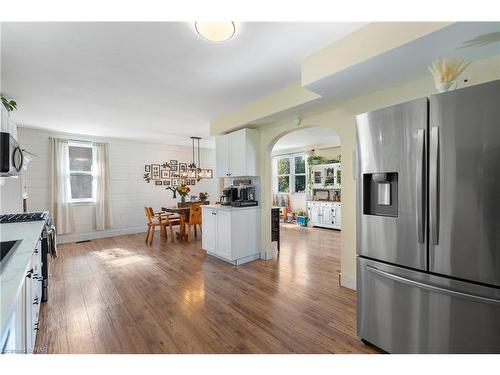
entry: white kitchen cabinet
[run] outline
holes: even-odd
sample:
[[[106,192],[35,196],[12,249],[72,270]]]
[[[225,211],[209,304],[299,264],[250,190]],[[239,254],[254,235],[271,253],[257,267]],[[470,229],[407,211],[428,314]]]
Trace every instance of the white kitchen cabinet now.
[[[232,227],[231,223],[232,215],[229,210],[217,210],[217,224],[216,239],[217,237],[216,245],[215,254],[220,257],[226,259],[232,259]]]
[[[228,177],[230,174],[230,136],[226,135],[216,137],[216,177]]]
[[[308,201],[307,207],[308,205],[309,226],[314,227],[321,227],[335,229],[341,229],[341,202],[328,202]]]
[[[216,247],[217,229],[217,209],[202,209],[202,239],[203,249],[209,252],[215,252]]]
[[[210,255],[215,256],[236,265],[242,264],[260,258],[260,253],[259,243],[260,239],[260,207],[255,207],[237,208],[218,206],[207,206],[202,206],[202,247]]]
[[[257,176],[257,159],[259,143],[259,133],[255,130],[245,128],[216,138],[216,177],[223,177]]]
[[[13,304],[13,311],[8,324],[0,339],[0,348],[2,353],[34,353],[35,345],[38,329],[42,287],[42,273],[41,242],[38,241],[35,247],[22,285]]]

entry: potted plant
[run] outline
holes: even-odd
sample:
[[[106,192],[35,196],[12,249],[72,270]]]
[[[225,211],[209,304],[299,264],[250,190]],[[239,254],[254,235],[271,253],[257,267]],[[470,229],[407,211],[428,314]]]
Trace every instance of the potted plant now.
[[[17,109],[17,103],[13,100],[8,99],[2,96],[0,96],[0,97],[2,104],[9,114],[10,116],[10,112],[11,112],[16,109]]]
[[[199,195],[199,199],[201,202],[205,202],[208,199],[209,195],[207,192],[200,192]]]
[[[461,73],[466,69],[469,64],[459,60],[447,58],[443,58],[442,60],[433,62],[429,70],[433,77],[437,91],[441,93],[450,90],[454,85],[456,89],[456,80]]]
[[[189,195],[190,191],[191,191],[190,187],[184,184],[182,184],[176,188],[177,191],[181,197],[181,203],[185,203],[186,201],[186,196]]]

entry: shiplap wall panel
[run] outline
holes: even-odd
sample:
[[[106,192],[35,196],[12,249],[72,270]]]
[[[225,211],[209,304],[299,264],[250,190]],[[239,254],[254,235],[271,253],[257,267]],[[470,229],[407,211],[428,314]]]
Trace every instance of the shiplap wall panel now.
[[[114,226],[110,231],[98,232],[94,230],[93,206],[86,204],[74,204],[74,209],[76,233],[59,238],[61,242],[104,237],[110,235],[141,232],[145,230],[145,218],[143,208],[146,204],[159,211],[162,206],[171,206],[176,205],[179,199],[173,199],[171,192],[166,190],[164,186],[157,186],[152,182],[148,184],[143,180],[144,164],[156,164],[175,159],[182,163],[191,163],[192,153],[191,148],[178,146],[109,138],[102,138],[50,132],[37,129],[19,128],[19,139],[22,147],[38,156],[32,160],[28,167],[27,179],[28,199],[28,210],[33,211],[48,210],[50,193],[50,167],[49,136],[109,143],[111,196]],[[218,200],[220,193],[218,180],[214,178],[210,180],[202,180],[192,188],[192,194],[197,194],[201,191],[207,191],[210,195],[210,201]],[[213,169],[215,174],[215,150],[201,148],[202,167]]]

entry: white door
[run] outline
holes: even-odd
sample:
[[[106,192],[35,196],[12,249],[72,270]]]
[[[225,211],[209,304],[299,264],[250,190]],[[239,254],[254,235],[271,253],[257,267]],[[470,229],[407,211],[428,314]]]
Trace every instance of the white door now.
[[[311,221],[313,224],[317,224],[321,223],[321,208],[318,203],[313,203],[311,206]]]
[[[229,172],[231,176],[246,176],[247,174],[246,161],[247,163],[246,152],[246,129],[241,130],[229,134],[230,138],[230,172]]]
[[[333,209],[332,205],[328,204],[324,204],[323,206],[322,204],[322,210],[321,223],[327,225],[331,225],[333,222],[333,218],[334,214],[333,213]]]
[[[336,213],[335,224],[338,226],[342,225],[341,224],[341,206],[340,204],[336,206]]]
[[[205,250],[214,253],[216,248],[217,223],[217,209],[203,209],[202,212],[202,247]]]
[[[229,135],[225,135],[216,137],[216,177],[228,177],[230,174],[230,139]]]
[[[222,210],[218,210],[216,217],[217,217],[217,230],[216,249],[215,253],[219,256],[228,260],[232,260],[231,242],[231,213],[228,211],[220,209]]]

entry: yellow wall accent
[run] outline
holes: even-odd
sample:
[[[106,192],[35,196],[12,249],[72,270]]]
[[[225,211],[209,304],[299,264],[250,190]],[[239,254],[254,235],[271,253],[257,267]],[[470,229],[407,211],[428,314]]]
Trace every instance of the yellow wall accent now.
[[[266,97],[257,100],[249,104],[238,110],[221,117],[217,118],[211,122],[210,130],[212,135],[217,135],[243,127],[244,125],[282,111],[314,100],[321,97],[320,95],[308,90],[304,88],[298,83]]]
[[[451,22],[373,22],[357,30],[305,59],[302,65],[302,84],[306,85],[351,66],[388,51],[452,24]]]

